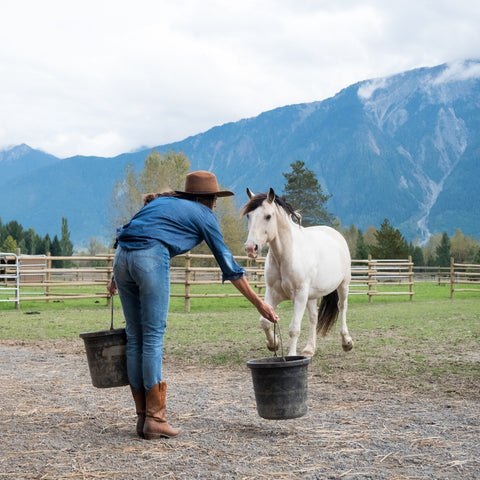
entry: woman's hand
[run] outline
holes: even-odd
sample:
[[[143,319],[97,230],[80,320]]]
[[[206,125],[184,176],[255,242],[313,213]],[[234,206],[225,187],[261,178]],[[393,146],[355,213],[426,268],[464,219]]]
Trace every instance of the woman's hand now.
[[[247,280],[246,275],[237,280],[233,280],[232,283],[256,308],[261,315],[263,317],[273,323],[277,323],[279,319],[272,306],[271,306],[261,299],[254,291],[249,284]]]
[[[117,292],[116,284],[114,279],[113,277],[107,285],[107,290],[111,296],[114,296]]]
[[[272,306],[263,301],[262,300],[262,304],[257,307],[258,312],[266,319],[273,323],[277,323],[279,320],[279,318]]]

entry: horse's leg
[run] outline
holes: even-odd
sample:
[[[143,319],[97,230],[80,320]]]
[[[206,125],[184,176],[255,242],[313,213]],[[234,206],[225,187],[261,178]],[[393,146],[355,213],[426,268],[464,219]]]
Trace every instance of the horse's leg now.
[[[272,323],[263,317],[260,317],[260,324],[265,333],[267,341],[267,347],[269,350],[274,352],[278,350],[279,346],[279,340],[274,336],[274,332],[272,327]],[[272,306],[275,309],[278,305],[280,303],[280,299],[273,299],[274,296],[270,294],[270,290],[271,289],[267,288],[265,294],[265,302]]]
[[[342,347],[344,351],[348,351],[352,350],[354,343],[349,333],[346,321],[346,317],[348,305],[348,283],[342,283],[337,290],[339,298],[338,302],[338,306],[341,319],[341,329]]]
[[[316,349],[316,340],[317,334],[316,330],[318,321],[318,312],[317,299],[307,301],[307,309],[309,320],[309,333],[306,345],[301,355],[310,356],[314,356]]]
[[[307,294],[302,292],[298,292],[293,302],[293,316],[289,328],[290,343],[289,356],[295,356],[296,354],[297,344],[298,338],[300,334],[301,324],[308,298]]]

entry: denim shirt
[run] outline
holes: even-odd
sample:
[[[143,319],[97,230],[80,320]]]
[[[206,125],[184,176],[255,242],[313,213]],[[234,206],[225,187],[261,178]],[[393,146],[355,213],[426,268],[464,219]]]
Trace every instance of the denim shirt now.
[[[135,250],[149,248],[159,241],[168,247],[170,254],[170,258],[188,251],[205,240],[221,269],[223,276],[223,280],[237,280],[246,274],[245,270],[237,264],[232,254],[224,242],[215,213],[209,208],[199,203],[190,200],[173,197],[159,197],[145,206],[126,224],[117,230],[117,240],[119,245],[126,250]]]

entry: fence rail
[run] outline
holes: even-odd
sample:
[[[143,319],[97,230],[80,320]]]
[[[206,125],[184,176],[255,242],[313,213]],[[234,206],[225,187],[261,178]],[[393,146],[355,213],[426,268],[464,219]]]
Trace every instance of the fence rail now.
[[[453,258],[451,258],[450,271],[450,298],[453,298],[455,292],[480,292],[480,265],[472,264],[465,264],[455,263]]]
[[[14,302],[18,309],[21,301],[50,301],[70,299],[105,298],[109,305],[110,299],[106,286],[113,273],[113,253],[95,256],[34,256],[4,253],[0,253],[0,302]],[[450,282],[450,298],[457,292],[480,292],[480,265],[468,265],[451,262],[450,268],[443,268],[414,267],[411,257],[404,260],[377,260],[370,257],[365,260],[352,260],[352,281],[350,287],[350,295],[367,295],[370,304],[376,296],[389,295],[403,295],[413,299],[414,293],[415,276],[437,280],[439,284]],[[241,293],[195,293],[194,286],[222,284],[222,274],[211,255],[205,255],[188,253],[174,258],[171,269],[171,285],[184,285],[183,293],[172,292],[170,296],[184,298],[186,311],[190,311],[190,300],[196,298],[218,298],[241,297]],[[253,260],[246,256],[235,256],[236,260],[246,269],[249,281],[259,295],[263,295],[265,287],[264,268],[265,257]],[[81,287],[94,287],[99,286],[99,292],[82,292]],[[69,266],[55,267],[60,262],[64,262]],[[416,268],[422,272],[413,273]]]
[[[374,260],[370,254],[367,260],[352,260],[352,280],[350,286],[350,294],[366,294],[370,304],[375,296],[388,295],[408,295],[411,301],[413,299],[414,291],[414,280],[413,263],[411,257],[406,260]],[[391,287],[403,287],[398,289],[392,290]],[[384,290],[380,290],[379,287],[389,287]]]

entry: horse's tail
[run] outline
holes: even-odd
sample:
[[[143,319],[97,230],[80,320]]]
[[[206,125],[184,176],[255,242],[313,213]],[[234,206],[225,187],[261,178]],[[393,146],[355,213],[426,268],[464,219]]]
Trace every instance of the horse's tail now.
[[[318,314],[317,333],[322,335],[324,337],[334,325],[337,319],[339,313],[338,302],[339,298],[337,290],[336,290],[325,296],[323,296],[320,304]]]

